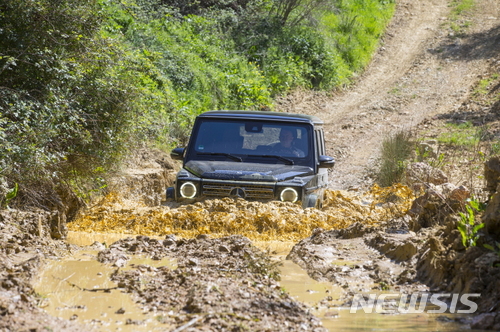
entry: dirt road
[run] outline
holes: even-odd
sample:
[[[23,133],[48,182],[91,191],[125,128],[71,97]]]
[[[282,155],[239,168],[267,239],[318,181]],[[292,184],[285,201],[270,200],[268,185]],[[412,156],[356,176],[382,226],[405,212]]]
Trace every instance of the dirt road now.
[[[325,121],[329,154],[335,157],[337,162],[332,174],[331,189],[368,188],[373,182],[372,170],[384,137],[401,129],[410,129],[426,118],[455,110],[470,97],[471,89],[500,53],[500,3],[494,0],[480,0],[472,11],[462,14],[461,18],[450,18],[450,0],[403,0],[398,2],[396,14],[373,61],[352,87],[347,88],[330,97],[319,94],[297,93],[294,97],[283,101],[282,106],[285,111],[307,113],[317,115]],[[469,26],[460,30],[450,26]]]

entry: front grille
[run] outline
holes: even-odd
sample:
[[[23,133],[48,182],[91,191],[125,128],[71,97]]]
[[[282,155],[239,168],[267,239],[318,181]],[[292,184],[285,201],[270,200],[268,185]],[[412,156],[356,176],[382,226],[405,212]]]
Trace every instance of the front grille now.
[[[203,192],[203,195],[208,196],[222,197],[226,197],[231,196],[231,192],[236,188],[240,188],[244,190],[246,195],[245,198],[252,199],[274,199],[274,185],[266,184],[254,184],[238,183],[216,182],[208,182],[208,183],[204,181],[202,188]]]

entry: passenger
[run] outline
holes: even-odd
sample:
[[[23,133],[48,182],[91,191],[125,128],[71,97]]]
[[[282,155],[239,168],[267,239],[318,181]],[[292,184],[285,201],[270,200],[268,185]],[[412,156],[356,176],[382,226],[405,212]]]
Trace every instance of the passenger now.
[[[304,157],[305,153],[299,149],[294,146],[294,142],[296,138],[293,130],[287,129],[281,129],[279,139],[281,141],[272,148],[272,153],[277,155],[284,156]]]

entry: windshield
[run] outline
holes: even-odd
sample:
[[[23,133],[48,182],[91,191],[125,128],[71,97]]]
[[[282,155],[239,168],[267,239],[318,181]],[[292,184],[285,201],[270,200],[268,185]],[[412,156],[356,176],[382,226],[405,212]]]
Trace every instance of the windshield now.
[[[260,121],[237,120],[200,119],[195,126],[191,140],[187,159],[206,160],[224,160],[229,159],[237,161],[294,164],[308,165],[312,159],[313,147],[311,140],[312,134],[312,128],[309,124],[297,123],[283,123]]]

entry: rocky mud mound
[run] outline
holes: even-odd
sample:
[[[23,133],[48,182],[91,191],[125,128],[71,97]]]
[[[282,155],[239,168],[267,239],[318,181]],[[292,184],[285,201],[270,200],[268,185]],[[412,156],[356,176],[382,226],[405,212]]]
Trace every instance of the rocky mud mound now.
[[[294,247],[287,257],[308,271],[309,275],[315,279],[328,281],[341,286],[346,290],[343,296],[344,302],[352,298],[353,294],[371,293],[375,291],[393,290],[399,292],[427,291],[429,288],[415,279],[416,271],[412,257],[417,253],[418,243],[423,240],[413,232],[400,233],[390,231],[386,233],[380,230],[386,227],[367,227],[357,222],[347,229],[326,231],[317,229],[312,236],[301,241]]]
[[[321,325],[319,319],[310,314],[306,306],[293,300],[288,294],[282,291],[278,283],[279,275],[276,262],[271,261],[270,257],[252,245],[249,239],[239,236],[232,236],[216,239],[201,235],[193,239],[177,239],[173,236],[167,236],[163,241],[143,236],[121,240],[113,244],[107,249],[100,251],[98,257],[99,261],[120,266],[131,255],[141,253],[157,259],[167,256],[177,259],[177,268],[161,267],[156,268],[143,265],[135,266],[132,270],[122,271],[118,270],[112,275],[112,279],[124,292],[131,293],[138,304],[146,311],[154,311],[166,326],[174,326],[180,331],[277,331],[326,331]]]
[[[56,214],[41,211],[35,212],[25,212],[13,210],[5,211],[0,211],[0,331],[39,331],[46,330],[69,331],[90,331],[76,323],[53,317],[47,314],[39,307],[40,299],[31,285],[31,280],[35,278],[44,259],[48,257],[56,258],[66,254],[72,247],[60,241],[54,241],[49,235],[58,236],[51,231],[51,227],[58,218]]]
[[[99,232],[111,232],[129,234],[140,234],[161,236],[171,234],[189,238],[202,234],[210,234],[214,236],[223,236],[239,234],[255,240],[297,240],[309,236],[315,228],[332,229],[345,228],[357,221],[367,225],[375,225],[381,222],[402,216],[410,209],[414,193],[407,187],[400,185],[395,185],[388,188],[373,187],[370,191],[362,193],[330,190],[326,192],[326,201],[322,210],[312,208],[302,209],[299,204],[280,202],[251,202],[240,199],[227,198],[210,200],[184,205],[173,204],[166,206],[149,207],[138,202],[124,199],[116,193],[111,193],[92,207],[82,212],[76,220],[67,226],[71,231]]]
[[[430,229],[428,238],[421,247],[416,257],[417,278],[425,282],[436,291],[459,293],[474,293],[481,294],[478,303],[478,315],[473,320],[471,327],[475,329],[484,329],[500,330],[500,233],[498,229],[500,222],[500,172],[500,160],[497,156],[485,162],[484,176],[486,180],[486,188],[489,192],[490,198],[484,211],[480,211],[475,215],[470,216],[473,223],[468,229],[475,225],[485,225],[475,234],[469,233],[465,239],[457,227],[461,219],[457,215],[446,218],[433,218],[438,221],[437,226]],[[442,210],[449,207],[443,204],[432,207],[427,212]],[[475,245],[466,245],[473,236],[477,236]],[[417,227],[423,226],[417,222]]]

